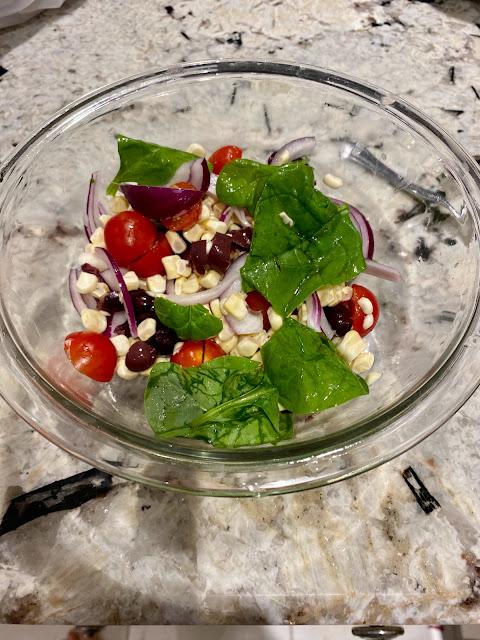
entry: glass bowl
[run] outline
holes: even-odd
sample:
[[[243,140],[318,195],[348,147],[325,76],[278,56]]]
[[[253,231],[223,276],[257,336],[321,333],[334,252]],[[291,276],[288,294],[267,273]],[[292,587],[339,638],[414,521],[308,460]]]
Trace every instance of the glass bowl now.
[[[211,495],[240,496],[291,492],[334,482],[379,465],[416,444],[445,422],[471,395],[479,381],[478,319],[480,178],[478,165],[449,135],[418,110],[390,93],[331,71],[285,63],[220,61],[182,65],[129,78],[94,92],[63,109],[16,150],[0,169],[1,268],[0,273],[0,393],[27,422],[58,446],[108,472],[159,487]],[[200,441],[155,439],[143,417],[142,394],[146,379],[100,385],[78,374],[63,357],[63,337],[81,327],[68,295],[67,270],[86,243],[81,222],[90,172],[100,168],[105,184],[117,167],[116,132],[183,149],[195,141],[210,151],[229,142],[242,146],[246,157],[265,160],[271,151],[290,139],[314,134],[318,142],[312,160],[321,189],[358,207],[368,215],[376,236],[376,259],[398,267],[403,277],[399,284],[362,276],[380,299],[381,319],[369,342],[381,377],[368,395],[316,416],[298,418],[295,439],[275,446],[229,450],[215,449]],[[410,183],[443,191],[450,206],[466,214],[462,224],[442,208],[429,207],[344,156],[345,141],[368,149]],[[326,172],[342,176],[344,187],[334,192],[320,182]]]

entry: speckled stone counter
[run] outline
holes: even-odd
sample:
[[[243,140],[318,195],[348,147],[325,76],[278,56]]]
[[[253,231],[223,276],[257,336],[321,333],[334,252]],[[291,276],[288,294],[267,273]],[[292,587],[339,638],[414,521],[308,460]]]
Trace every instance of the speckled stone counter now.
[[[116,480],[107,493],[78,507],[42,517],[0,537],[0,620],[4,622],[100,624],[231,623],[375,623],[480,622],[480,438],[479,434],[480,394],[476,394],[446,426],[413,450],[369,474],[327,488],[283,497],[232,500],[194,497],[160,492]],[[353,74],[407,97],[453,133],[474,155],[480,155],[480,6],[476,1],[334,0],[327,2],[193,0],[168,4],[135,0],[74,0],[19,27],[0,31],[0,156],[7,155],[20,139],[60,107],[94,87],[146,68],[188,60],[261,57],[315,64]],[[4,513],[12,497],[88,468],[46,442],[1,403],[0,410],[0,510]],[[413,467],[441,506],[428,515],[421,510],[401,474],[409,466]]]

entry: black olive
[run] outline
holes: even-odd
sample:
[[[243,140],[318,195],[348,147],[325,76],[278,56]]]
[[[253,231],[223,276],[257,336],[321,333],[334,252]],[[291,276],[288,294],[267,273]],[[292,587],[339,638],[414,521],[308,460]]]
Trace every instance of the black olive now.
[[[119,294],[115,292],[110,292],[101,297],[97,302],[97,309],[100,310],[105,311],[109,313],[113,313],[124,310],[124,307],[121,301],[120,302]]]
[[[148,341],[156,350],[159,355],[172,355],[175,344],[180,341],[177,335],[172,329],[166,327],[157,321],[157,331]]]
[[[340,303],[333,307],[323,307],[323,311],[332,328],[338,336],[342,337],[351,329],[352,323],[352,316],[349,305],[346,303]]]
[[[138,341],[131,345],[126,355],[125,362],[126,367],[131,371],[136,372],[144,371],[154,364],[156,357],[156,351],[154,347],[146,342],[142,341]]]
[[[117,326],[113,331],[114,335],[124,335],[128,337],[132,336],[130,330],[129,326],[128,321],[125,321],[124,323]]]
[[[155,317],[154,306],[154,298],[150,296],[144,291],[140,289],[130,291],[130,295],[133,303],[135,314],[136,316],[140,314],[146,315],[150,317]]]

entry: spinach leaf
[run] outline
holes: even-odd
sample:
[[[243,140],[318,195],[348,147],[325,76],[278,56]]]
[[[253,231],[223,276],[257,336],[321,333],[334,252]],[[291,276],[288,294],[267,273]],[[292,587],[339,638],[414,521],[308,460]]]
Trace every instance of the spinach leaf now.
[[[262,190],[266,179],[270,176],[275,175],[282,175],[288,172],[291,168],[296,166],[296,164],[289,163],[280,166],[264,164],[254,161],[246,159],[238,159],[227,164],[221,171],[218,177],[216,188],[216,192],[220,201],[228,205],[233,206],[245,207],[253,212],[256,201]]]
[[[241,272],[244,290],[257,289],[267,298],[277,312],[285,316],[289,314],[320,286],[337,284],[353,278],[365,269],[360,236],[353,225],[348,214],[348,207],[338,207],[320,192],[315,190],[312,168],[303,163],[291,164],[287,170],[268,177],[256,202],[254,232],[249,255]],[[287,224],[281,214],[286,214],[293,224]]]
[[[287,318],[281,327],[261,349],[265,371],[279,393],[281,405],[296,413],[318,412],[345,402],[360,395],[368,394],[368,386],[362,378],[354,373],[337,353],[333,344],[321,334],[299,323],[292,318]]]
[[[163,185],[169,182],[179,167],[184,163],[198,158],[198,156],[182,151],[127,137],[122,135],[117,136],[118,151],[120,158],[120,167],[115,177],[107,188],[107,194],[115,195],[119,184],[123,182],[136,182],[142,185]]]
[[[180,437],[203,439],[218,447],[231,448],[271,443],[292,437],[293,430],[292,417],[288,414],[280,414],[278,407],[278,394],[257,362],[242,357],[226,356],[209,361],[198,367],[184,368],[172,363],[159,363],[152,368],[145,393],[145,411],[148,422],[156,434],[167,438]]]
[[[161,297],[154,300],[155,311],[161,323],[174,330],[181,339],[203,340],[218,335],[222,329],[223,325],[220,319],[217,318],[202,305],[198,304],[187,306],[180,305]]]

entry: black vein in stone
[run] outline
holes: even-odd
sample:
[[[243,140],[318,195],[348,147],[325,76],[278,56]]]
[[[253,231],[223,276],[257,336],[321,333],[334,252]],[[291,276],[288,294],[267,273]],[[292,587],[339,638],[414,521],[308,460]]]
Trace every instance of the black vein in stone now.
[[[451,83],[454,84],[455,84],[455,66],[450,66],[449,71],[449,78]]]
[[[268,112],[267,107],[264,103],[263,107],[265,123],[267,130],[268,134],[270,135],[272,132],[269,115]]]
[[[480,94],[478,90],[472,85],[471,87],[476,97],[476,98],[480,100]]]

